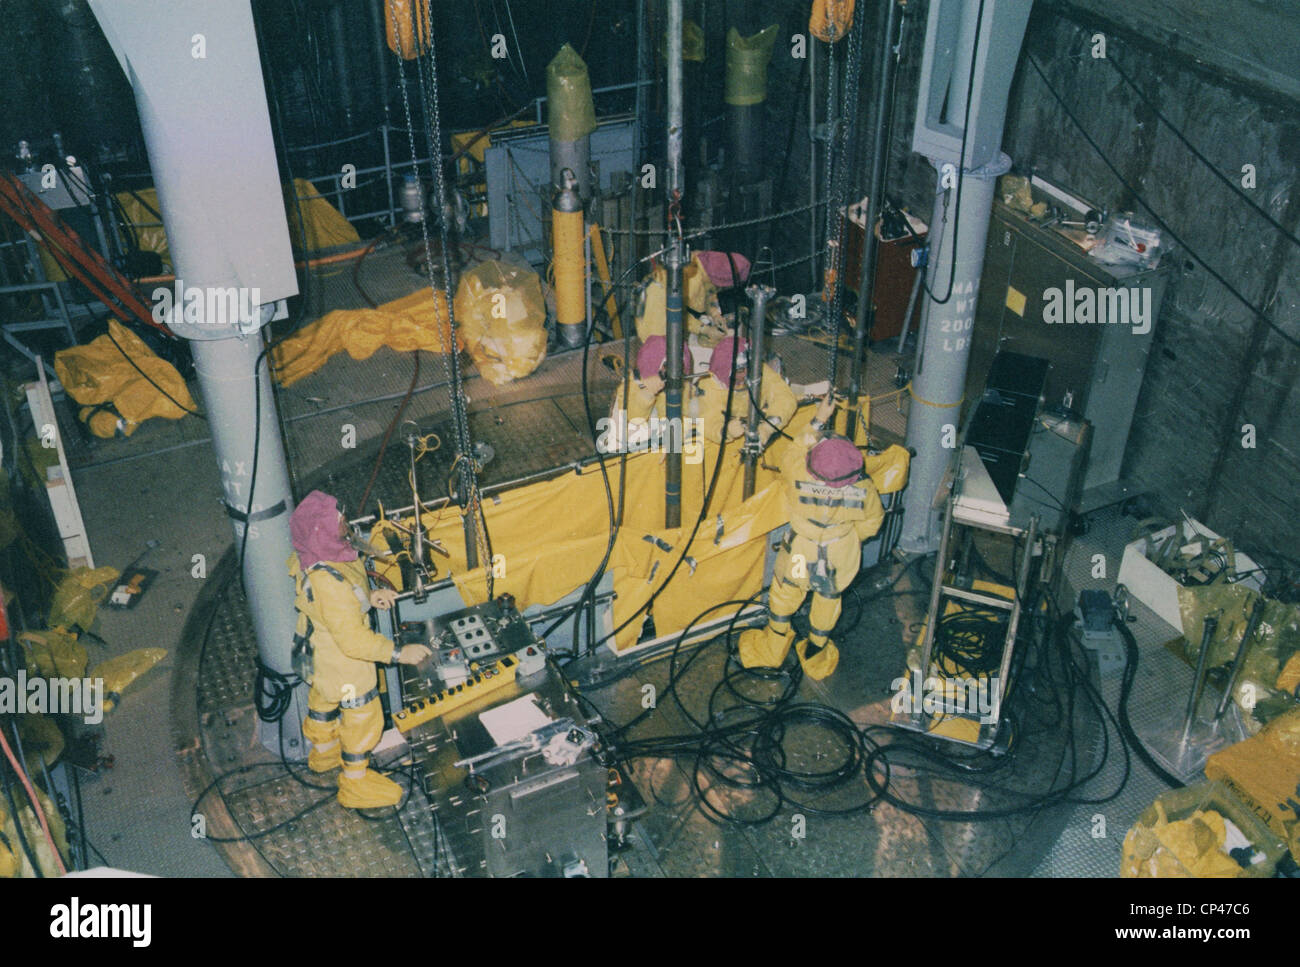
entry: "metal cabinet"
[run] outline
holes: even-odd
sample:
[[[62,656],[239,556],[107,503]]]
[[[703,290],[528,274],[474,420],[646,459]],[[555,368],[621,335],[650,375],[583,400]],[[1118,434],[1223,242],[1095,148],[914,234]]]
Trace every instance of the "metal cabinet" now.
[[[966,400],[980,400],[988,371],[999,348],[1050,361],[1045,397],[1048,406],[1068,401],[1094,426],[1091,454],[1083,485],[1085,510],[1122,495],[1121,466],[1167,279],[1167,268],[1135,272],[1097,262],[1061,232],[1039,224],[996,200],[988,235],[966,387]],[[1132,310],[1127,320],[1098,322],[1100,302],[1108,302],[1107,315],[1133,298],[1145,322],[1134,323]],[[1123,289],[1129,294],[1122,301],[1118,294]]]

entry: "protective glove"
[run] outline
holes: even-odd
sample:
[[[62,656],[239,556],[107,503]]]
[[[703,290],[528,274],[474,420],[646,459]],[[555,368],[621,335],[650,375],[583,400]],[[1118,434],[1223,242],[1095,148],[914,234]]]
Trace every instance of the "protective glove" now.
[[[431,650],[426,646],[417,644],[408,644],[401,647],[399,651],[397,660],[399,664],[408,665],[416,665],[428,658],[431,654]]]

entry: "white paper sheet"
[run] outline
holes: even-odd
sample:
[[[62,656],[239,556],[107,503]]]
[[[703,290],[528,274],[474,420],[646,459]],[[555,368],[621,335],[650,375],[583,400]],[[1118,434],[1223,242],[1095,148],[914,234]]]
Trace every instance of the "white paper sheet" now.
[[[549,724],[553,720],[537,706],[534,695],[526,695],[515,700],[483,712],[478,717],[498,747],[521,739],[539,728]]]

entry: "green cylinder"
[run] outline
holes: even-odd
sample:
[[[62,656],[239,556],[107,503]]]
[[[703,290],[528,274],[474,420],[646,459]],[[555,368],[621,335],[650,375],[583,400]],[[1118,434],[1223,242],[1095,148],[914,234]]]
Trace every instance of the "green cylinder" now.
[[[724,100],[728,105],[747,106],[762,103],[766,98],[766,77],[779,27],[774,24],[750,37],[744,39],[734,27],[729,30],[727,37]]]
[[[548,126],[550,139],[571,142],[590,134],[597,126],[587,65],[573,48],[566,42],[547,67]]]

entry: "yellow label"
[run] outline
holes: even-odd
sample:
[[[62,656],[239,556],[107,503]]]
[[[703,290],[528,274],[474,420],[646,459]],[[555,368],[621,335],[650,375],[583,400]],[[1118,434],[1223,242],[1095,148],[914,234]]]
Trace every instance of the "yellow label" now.
[[[1013,287],[1008,285],[1006,299],[1006,307],[1023,318],[1026,305],[1026,295]]]

